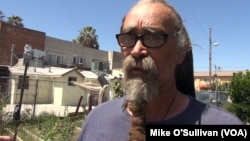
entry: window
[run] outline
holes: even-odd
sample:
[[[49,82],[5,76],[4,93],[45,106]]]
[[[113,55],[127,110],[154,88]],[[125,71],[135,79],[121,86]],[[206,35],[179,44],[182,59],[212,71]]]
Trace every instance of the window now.
[[[92,70],[90,71],[95,71],[99,70],[99,62],[92,62]]]
[[[74,81],[77,81],[77,77],[69,77],[68,80],[68,86],[73,86],[75,85],[70,82]]]
[[[73,59],[73,64],[84,64],[85,66],[86,62],[86,59],[78,56],[74,56]]]
[[[108,73],[109,71],[109,63],[105,62],[97,61],[93,62],[92,61],[91,71],[102,71]]]
[[[80,58],[79,64],[83,64],[83,60],[84,59]]]
[[[47,58],[46,56],[46,61],[50,63],[51,64],[63,64],[63,59],[65,58],[61,55],[53,54],[48,54]]]
[[[56,56],[52,54],[49,54],[47,60],[49,63],[50,64],[55,64],[55,58]]]
[[[78,57],[73,57],[73,64],[77,64],[78,60]]]
[[[18,85],[18,89],[22,89],[22,88],[24,85],[24,89],[29,89],[29,76],[26,76],[26,80],[25,81],[23,86],[23,83],[24,76],[19,76]]]
[[[56,63],[59,64],[63,64],[63,56],[57,55],[57,58]]]
[[[86,59],[84,58],[83,57],[82,64],[86,65]]]

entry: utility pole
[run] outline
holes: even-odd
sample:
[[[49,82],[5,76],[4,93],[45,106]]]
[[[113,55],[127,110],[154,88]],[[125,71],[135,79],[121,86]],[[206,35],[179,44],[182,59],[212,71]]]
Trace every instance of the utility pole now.
[[[13,64],[13,56],[14,48],[15,44],[12,44],[11,51],[11,57],[10,66],[14,65]]]
[[[212,34],[211,36],[212,32],[212,28],[210,26],[209,31],[209,89],[211,89],[211,76],[212,62],[212,38],[211,40],[212,36],[211,38]]]
[[[14,135],[14,139],[12,140],[16,141],[16,139],[18,128],[21,122],[20,123],[21,115],[21,109],[23,97],[24,92],[24,88],[26,84],[27,71],[29,66],[29,62],[31,58],[31,51],[32,47],[28,44],[26,44],[24,48],[24,58],[25,68],[22,82],[22,86],[20,98],[19,104],[16,105],[14,110],[13,117],[16,122]]]
[[[215,43],[214,41],[212,45],[212,29],[210,26],[209,31],[209,88],[211,91],[211,82],[212,78],[211,80],[212,66],[212,46],[218,46],[219,45],[218,42],[215,41]]]
[[[37,100],[38,90],[38,84],[39,80],[37,77],[36,82],[36,88],[35,92],[34,99],[33,112],[32,117],[35,117],[36,104]]]

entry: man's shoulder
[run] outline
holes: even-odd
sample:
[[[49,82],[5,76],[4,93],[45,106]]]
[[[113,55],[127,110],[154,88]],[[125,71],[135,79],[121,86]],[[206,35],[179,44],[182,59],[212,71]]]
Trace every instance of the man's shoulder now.
[[[107,112],[114,111],[111,113],[116,112],[122,111],[123,106],[125,98],[124,100],[124,98],[120,98],[118,99],[110,100],[106,102],[100,104],[93,109],[89,114],[91,115],[102,114],[106,114],[107,116]]]
[[[197,100],[197,99],[194,98],[190,101],[192,101],[192,103],[189,108],[190,110],[191,108],[193,112],[196,111],[200,111],[201,113],[201,117],[200,121],[201,123],[199,124],[243,124],[243,122],[234,114],[222,108],[207,104],[204,103]]]
[[[119,98],[107,101],[98,105],[96,108],[106,108],[118,106],[122,106],[124,103],[125,98],[123,97],[121,98]]]
[[[205,111],[203,115],[206,116],[206,121],[213,121],[214,124],[243,124],[243,122],[234,114],[226,110],[219,107],[214,106],[210,105],[209,105],[207,110]]]

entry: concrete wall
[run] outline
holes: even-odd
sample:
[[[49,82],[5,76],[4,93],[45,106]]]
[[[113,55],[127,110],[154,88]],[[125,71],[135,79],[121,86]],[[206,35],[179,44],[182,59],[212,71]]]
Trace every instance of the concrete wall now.
[[[75,70],[63,76],[58,78],[54,78],[53,87],[53,100],[55,105],[62,106],[68,105],[66,106],[77,106],[79,100],[82,95],[86,96],[87,94],[81,89],[76,86],[72,86],[68,85],[68,78],[71,77],[75,77],[78,79],[75,81],[79,82],[83,82],[84,81],[84,77],[80,76],[78,72],[77,74],[77,70]],[[58,83],[58,82],[62,82],[62,83]],[[64,81],[66,83],[63,83]]]
[[[112,67],[112,71],[114,68],[122,68],[122,54],[119,52],[114,51],[110,51],[108,57],[109,57],[110,67],[111,69]]]
[[[39,104],[45,104],[52,103],[51,97],[52,99],[52,92],[51,94],[52,88],[52,87],[50,79],[47,77],[42,77],[38,79],[38,83],[36,83],[37,79],[33,76],[29,76],[29,87],[28,89],[24,89],[22,103],[27,104],[34,104],[35,100],[35,95],[37,96],[36,99],[36,103]],[[17,104],[20,102],[21,90],[22,89],[18,89],[19,77],[19,75],[12,75],[11,86],[11,100],[10,104]]]
[[[64,56],[63,63],[65,64],[72,65],[73,63],[73,58],[74,56],[84,58],[86,63],[82,65],[91,68],[91,62],[95,60],[108,62],[108,52],[106,51],[98,50],[91,48],[86,47],[82,47],[82,45],[67,41],[58,39],[51,37],[46,36],[45,45],[45,49],[46,55],[51,54],[61,55]]]
[[[46,57],[48,57],[48,54],[51,54],[63,57],[63,61],[59,63],[62,65],[73,66],[77,64],[73,64],[73,58],[76,57],[83,58],[83,67],[90,68],[93,61],[110,62],[110,69],[122,67],[121,60],[121,52],[97,50],[92,48],[82,47],[82,45],[52,37],[46,36],[47,35],[43,32],[38,31],[20,27],[13,26],[2,22],[0,22],[0,65],[15,65],[19,59],[23,57],[24,49],[25,44],[30,44],[33,49],[36,49],[41,51],[45,51],[47,56],[42,60],[46,60]],[[49,65],[48,59],[47,62],[42,65]],[[13,55],[10,54],[13,47]],[[37,61],[42,61],[41,59]]]
[[[77,82],[83,82],[84,80],[84,76],[80,75],[80,73],[76,70],[75,70],[61,77],[47,77],[39,76],[39,79],[34,76],[29,76],[29,87],[28,89],[24,89],[22,103],[25,104],[34,104],[35,102],[35,95],[37,94],[36,100],[36,104],[53,104],[59,106],[77,106],[80,96],[84,96],[87,97],[87,93],[81,89],[76,86],[69,86],[68,83],[68,78],[71,77],[75,77],[77,78]],[[21,90],[22,89],[18,89],[18,87],[19,75],[12,75],[11,84],[10,82],[11,88],[11,100],[10,104],[17,104],[20,102]],[[38,79],[38,84],[37,82]]]
[[[203,71],[205,72],[200,71],[202,72],[194,72],[194,79],[195,89],[196,91],[200,91],[202,88],[200,87],[208,87],[209,85],[209,80],[208,82],[209,77],[208,72]],[[232,78],[233,78],[233,74],[239,72],[239,70],[234,70],[236,71],[224,71],[212,72],[211,79],[211,84],[214,83],[214,77],[215,73],[217,75],[217,79],[220,84],[226,83],[230,83]]]

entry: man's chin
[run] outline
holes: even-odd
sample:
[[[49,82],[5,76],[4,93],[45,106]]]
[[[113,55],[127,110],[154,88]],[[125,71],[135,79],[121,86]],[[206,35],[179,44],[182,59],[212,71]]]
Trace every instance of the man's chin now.
[[[128,79],[125,81],[130,81],[138,79],[140,79],[140,80],[146,77],[146,74],[142,73],[130,73],[129,76],[128,74],[126,78]]]
[[[149,83],[142,83],[141,79],[132,79],[131,81],[126,84],[125,85],[124,90],[127,95],[127,99],[130,101],[135,101],[133,102],[140,103],[149,102],[153,100],[158,94],[159,96],[158,90],[156,85],[152,83],[148,84]]]

